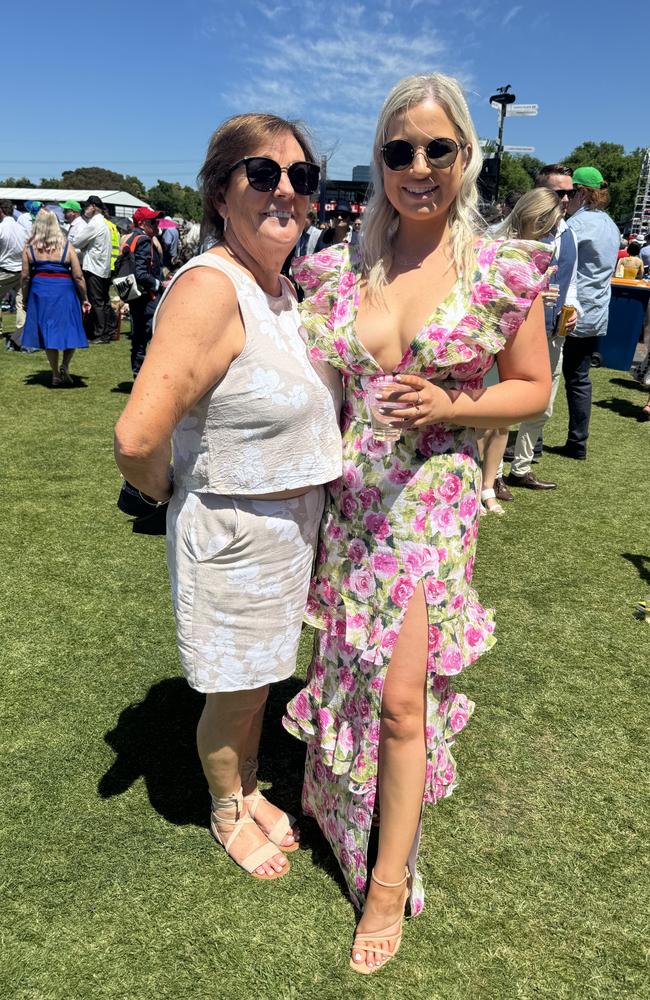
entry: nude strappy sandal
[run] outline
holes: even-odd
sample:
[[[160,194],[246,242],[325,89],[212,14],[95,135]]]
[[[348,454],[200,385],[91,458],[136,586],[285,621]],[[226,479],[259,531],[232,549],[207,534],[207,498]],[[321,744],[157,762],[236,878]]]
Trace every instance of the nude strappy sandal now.
[[[278,854],[278,846],[269,840],[251,852],[243,860],[238,861],[231,855],[230,848],[245,825],[250,824],[257,825],[247,811],[244,815],[245,805],[241,787],[238,792],[223,798],[212,796],[212,811],[210,821],[210,826],[212,834],[219,844],[223,846],[227,854],[247,873],[260,880],[274,880],[282,877],[290,871],[290,866],[287,862],[282,871],[261,875],[256,872],[257,868],[270,860]],[[215,822],[223,826],[227,825],[232,828],[228,838],[224,840]],[[235,808],[235,816],[223,815],[223,810]]]
[[[501,517],[505,513],[504,509],[498,501],[496,494],[494,489],[485,489],[480,492],[480,497],[485,513],[493,513]],[[490,507],[487,506],[486,501],[495,500],[494,505]]]
[[[356,962],[351,958],[349,963],[351,970],[364,975],[370,975],[382,968],[397,954],[402,939],[404,915],[403,912],[399,919],[387,927],[371,933],[356,933],[353,944],[353,951],[369,951],[385,956],[386,960],[380,965],[369,967],[365,962]],[[410,873],[407,867],[404,877],[398,882],[390,883],[383,881],[371,873],[371,879],[381,886],[388,888],[396,888],[402,885],[405,886],[403,905],[405,907],[409,894],[408,882]],[[394,945],[392,951],[369,946],[374,942],[384,941]]]
[[[287,835],[291,834],[295,838],[294,827],[296,820],[290,813],[284,812],[268,833],[264,832],[268,839],[285,853],[290,853],[300,848],[299,840],[295,839],[293,844],[285,845],[282,842]],[[260,800],[267,801],[257,786],[254,791],[243,798],[248,808],[249,815],[254,819]],[[242,769],[242,775],[245,782],[256,781],[258,761],[249,757],[244,763]]]

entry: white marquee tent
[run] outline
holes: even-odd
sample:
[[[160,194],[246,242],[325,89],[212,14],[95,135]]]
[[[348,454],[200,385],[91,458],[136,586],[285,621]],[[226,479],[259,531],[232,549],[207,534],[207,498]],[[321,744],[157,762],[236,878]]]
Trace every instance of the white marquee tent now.
[[[82,190],[76,189],[41,188],[0,188],[0,199],[9,199],[14,202],[23,202],[27,200],[36,200],[45,203],[58,203],[70,199],[74,199],[82,204],[91,195],[97,195],[105,204],[112,215],[122,217],[130,217],[135,209],[139,207],[150,207],[147,203],[124,191],[93,189]]]

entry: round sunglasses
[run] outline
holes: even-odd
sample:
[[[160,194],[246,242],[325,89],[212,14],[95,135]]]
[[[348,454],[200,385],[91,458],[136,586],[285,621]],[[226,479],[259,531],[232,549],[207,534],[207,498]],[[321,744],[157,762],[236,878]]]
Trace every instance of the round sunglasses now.
[[[449,138],[434,138],[424,147],[415,147],[405,139],[397,139],[389,141],[380,148],[384,162],[389,169],[396,171],[404,170],[412,165],[417,151],[423,149],[430,167],[443,168],[453,165],[460,150],[466,147],[466,143],[460,144]]]
[[[271,158],[262,156],[243,157],[229,169],[229,174],[240,166],[244,165],[248,182],[252,188],[260,192],[271,192],[278,186],[282,172],[286,173],[295,192],[300,195],[311,195],[318,189],[320,178],[320,165],[306,161],[297,161],[287,166],[283,167]]]

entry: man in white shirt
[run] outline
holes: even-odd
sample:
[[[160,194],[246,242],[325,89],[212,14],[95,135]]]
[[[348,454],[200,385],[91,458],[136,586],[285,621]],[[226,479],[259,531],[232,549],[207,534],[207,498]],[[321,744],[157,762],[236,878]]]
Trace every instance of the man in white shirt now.
[[[13,217],[13,206],[11,201],[2,199],[0,203],[0,303],[11,289],[16,290],[16,332],[12,335],[5,335],[7,349],[14,349],[19,345],[25,320],[25,314],[21,286],[22,256],[23,248],[27,240],[27,234],[25,230]],[[0,310],[0,333],[2,330],[2,314]]]
[[[87,222],[81,213],[81,204],[73,198],[60,203],[60,207],[63,211],[68,237],[75,248],[77,245],[77,241],[87,226]]]
[[[98,196],[92,195],[88,199],[84,207],[85,228],[78,229],[74,234],[68,233],[72,245],[83,254],[82,261],[82,269],[86,283],[88,298],[92,307],[85,320],[88,339],[94,343],[109,343],[113,338],[115,321],[109,298],[109,291],[111,280],[111,234],[103,216],[104,204]]]

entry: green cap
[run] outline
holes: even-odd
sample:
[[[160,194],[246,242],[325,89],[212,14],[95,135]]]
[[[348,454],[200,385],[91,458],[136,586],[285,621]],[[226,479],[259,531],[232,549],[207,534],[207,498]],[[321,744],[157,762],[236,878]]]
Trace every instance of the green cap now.
[[[81,213],[81,206],[79,202],[73,199],[69,199],[65,201],[60,203],[60,207],[65,210],[72,210]]]
[[[595,189],[602,187],[604,183],[604,179],[598,168],[587,166],[578,168],[573,172],[572,177],[573,184]]]

